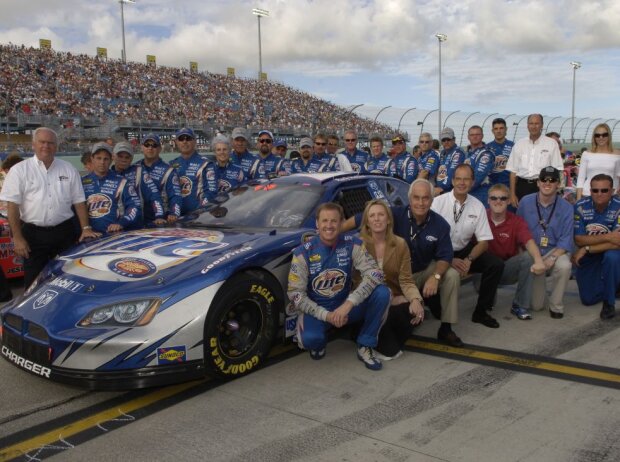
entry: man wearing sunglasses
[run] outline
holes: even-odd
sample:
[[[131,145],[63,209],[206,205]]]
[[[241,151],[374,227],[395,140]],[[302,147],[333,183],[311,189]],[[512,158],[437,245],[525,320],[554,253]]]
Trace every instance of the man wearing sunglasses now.
[[[300,157],[291,161],[291,174],[302,173],[319,173],[325,171],[325,165],[313,155],[313,142],[309,137],[305,137],[300,140]]]
[[[343,153],[346,157],[354,171],[361,174],[365,173],[365,165],[368,160],[368,153],[357,148],[357,143],[358,139],[356,131],[352,130],[347,130],[344,134],[345,149]]]
[[[151,178],[154,181],[160,192],[164,207],[164,213],[168,223],[175,223],[181,215],[182,201],[181,190],[179,178],[175,170],[167,163],[160,158],[162,147],[160,137],[154,133],[149,133],[143,137],[141,148],[144,158],[137,163]]]
[[[314,138],[314,157],[325,165],[325,172],[340,171],[341,169],[339,162],[336,156],[329,155],[326,150],[327,142],[327,137],[322,134],[317,134]]]
[[[233,129],[231,136],[233,148],[231,155],[231,159],[234,164],[242,166],[246,179],[252,179],[265,177],[259,158],[255,155],[249,152],[247,148],[249,141],[245,129],[241,127],[238,127]],[[269,145],[269,149],[271,149],[271,145]]]
[[[511,309],[511,313],[521,320],[527,320],[532,318],[530,311],[533,277],[544,273],[546,268],[539,250],[531,235],[526,222],[520,217],[507,210],[509,199],[509,188],[505,185],[500,183],[494,185],[489,188],[487,215],[493,236],[493,240],[489,241],[488,252],[504,260],[504,268],[500,284],[517,284],[516,290]]]
[[[590,195],[583,198],[575,204],[575,222],[574,226],[575,244],[580,248],[575,252],[574,261],[578,266],[576,276],[581,301],[585,305],[592,305],[602,301],[602,307],[599,318],[606,320],[615,317],[615,294],[620,281],[620,199],[613,196],[613,178],[606,174],[596,174],[590,182]]]
[[[403,176],[402,172],[402,168],[404,161],[411,155],[406,150],[406,141],[404,137],[400,134],[393,137],[391,141],[392,143],[392,147],[388,153],[395,163],[396,175],[397,177],[402,178]]]
[[[573,249],[573,207],[564,199],[558,196],[558,191],[560,184],[560,171],[552,166],[547,166],[540,171],[537,184],[538,192],[524,196],[519,203],[517,214],[527,222],[529,230],[541,253],[546,270],[544,275],[534,277],[531,308],[536,311],[541,310],[548,306],[550,316],[555,319],[562,319],[564,309],[563,296],[571,274],[572,265],[570,259],[570,254]],[[550,275],[552,291],[548,297],[545,286],[545,275]]]
[[[260,130],[258,136],[259,164],[259,178],[272,178],[287,175],[287,160],[272,153],[273,137],[272,133],[268,130]]]
[[[431,183],[435,184],[437,172],[439,167],[439,155],[433,148],[433,139],[431,133],[425,132],[420,135],[419,140],[420,151],[418,160],[419,168],[418,178],[428,179]]]
[[[447,127],[440,132],[440,140],[443,148],[440,153],[439,166],[436,179],[436,185],[434,189],[434,195],[436,196],[452,190],[452,179],[456,168],[464,162],[466,156],[462,149],[456,145],[454,129]]]
[[[177,147],[181,155],[172,161],[171,165],[176,171],[179,177],[182,200],[182,206],[181,213],[184,214],[205,206],[214,198],[218,190],[218,181],[214,163],[199,155],[196,149],[196,136],[191,128],[182,128],[175,133]]]

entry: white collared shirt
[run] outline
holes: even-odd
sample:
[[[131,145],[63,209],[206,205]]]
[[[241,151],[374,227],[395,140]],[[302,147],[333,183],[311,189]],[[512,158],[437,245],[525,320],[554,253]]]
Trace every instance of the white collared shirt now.
[[[506,165],[505,169],[515,173],[518,177],[529,180],[537,179],[542,169],[548,166],[552,166],[561,171],[564,169],[563,163],[558,145],[555,140],[544,135],[542,135],[533,143],[529,137],[518,140],[513,147],[511,154]]]
[[[48,170],[36,155],[15,165],[9,170],[0,194],[0,200],[11,202],[19,205],[21,220],[27,223],[47,227],[57,225],[73,217],[72,205],[85,201],[84,193],[78,171],[68,162],[55,158]]]
[[[453,191],[434,198],[431,209],[440,215],[447,221],[450,226],[450,234],[453,250],[457,251],[461,250],[467,246],[475,235],[477,241],[484,241],[493,240],[493,235],[489,225],[485,207],[479,200],[469,194],[464,203],[460,203],[454,196]]]

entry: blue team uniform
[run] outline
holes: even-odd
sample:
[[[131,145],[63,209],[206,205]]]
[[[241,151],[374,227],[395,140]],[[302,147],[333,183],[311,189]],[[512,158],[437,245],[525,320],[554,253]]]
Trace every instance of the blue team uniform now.
[[[502,144],[493,141],[486,144],[487,148],[491,150],[495,155],[495,163],[492,172],[489,176],[492,185],[500,183],[505,185],[510,189],[510,172],[505,169],[508,160],[515,142],[506,139]]]
[[[171,166],[175,169],[179,177],[181,187],[182,205],[182,215],[205,206],[214,198],[217,193],[218,186],[217,177],[214,164],[195,152],[187,159],[180,156],[171,162]]]
[[[393,158],[393,160],[395,164],[396,176],[400,178],[402,178],[402,171],[403,164],[407,158],[412,157],[412,155],[408,152],[406,151],[401,154]]]
[[[440,154],[439,165],[436,180],[436,186],[440,188],[445,192],[452,190],[452,181],[454,174],[454,172],[458,166],[464,163],[466,155],[462,149],[456,145],[448,150],[442,150]]]
[[[164,205],[165,216],[172,215],[179,217],[181,216],[182,202],[181,188],[179,178],[175,170],[168,164],[161,159],[159,159],[150,167],[146,165],[143,158],[136,164],[141,166],[144,171],[147,172],[158,188]],[[145,216],[148,214],[145,211]]]
[[[244,172],[246,179],[251,180],[249,179],[265,178],[265,174],[263,170],[258,156],[251,153],[247,150],[240,155],[233,150],[231,153],[230,158],[233,164],[240,165]]]
[[[361,174],[366,173],[365,166],[370,157],[368,153],[359,149],[355,149],[355,153],[351,154],[346,150],[341,153],[346,156],[354,171]]]
[[[139,197],[130,181],[110,170],[104,177],[99,177],[93,172],[82,177],[82,182],[89,214],[89,222],[96,232],[106,233],[109,224],[120,224],[124,230],[140,228],[142,224],[142,211]]]
[[[241,166],[233,163],[230,160],[224,167],[216,163],[216,169],[218,181],[218,191],[222,192],[226,192],[238,186],[246,181],[245,174]]]
[[[340,165],[338,159],[334,156],[330,155],[326,153],[321,156],[319,156],[315,153],[313,157],[315,158],[325,165],[325,169],[322,171],[326,172],[341,171]]]
[[[620,283],[620,250],[608,250],[600,253],[588,253],[580,259],[576,274],[576,278],[581,301],[585,305],[591,305],[605,300],[610,305],[615,305],[615,296],[617,288]],[[605,210],[599,214],[596,210],[591,197],[585,197],[574,205],[575,214],[574,231],[575,236],[580,235],[598,235],[613,232],[620,226],[620,201],[619,197],[613,197]]]
[[[300,158],[294,159],[291,163],[291,174],[302,173],[320,173],[326,171],[325,166],[326,165],[313,155],[310,160],[306,163]]]
[[[125,178],[133,185],[140,199],[143,213],[143,223],[149,223],[155,220],[164,218],[164,204],[158,187],[147,172],[143,168],[140,164],[134,164],[124,171],[120,172],[113,166],[110,170]]]
[[[404,159],[401,168],[401,172],[400,177],[407,182],[410,183],[417,179],[420,171],[420,165],[418,160],[413,156],[409,156]]]
[[[428,172],[428,180],[434,184],[437,173],[439,166],[439,154],[433,149],[425,153],[422,153],[418,159],[418,162],[420,171],[424,170]]]
[[[376,158],[371,155],[366,163],[364,168],[366,173],[371,174],[381,174],[394,177],[398,176],[396,170],[396,163],[386,153],[382,153],[380,157]]]
[[[490,188],[491,184],[489,176],[493,169],[495,161],[495,157],[492,151],[490,150],[485,145],[468,152],[464,163],[471,165],[474,171],[474,183],[469,194],[475,197],[479,200],[488,208],[488,189]]]
[[[272,153],[270,153],[264,158],[258,155],[259,163],[259,178],[268,178],[271,176],[283,176],[288,174],[286,167],[287,160]]]

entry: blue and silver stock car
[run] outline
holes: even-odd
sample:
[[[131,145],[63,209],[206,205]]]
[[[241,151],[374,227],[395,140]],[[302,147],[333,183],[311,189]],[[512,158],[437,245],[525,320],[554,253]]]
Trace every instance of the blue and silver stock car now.
[[[337,173],[331,174],[297,175],[245,185],[219,198],[217,204],[194,214],[175,227],[156,228],[125,232],[77,246],[51,262],[27,292],[1,310],[1,355],[12,364],[42,377],[95,389],[128,389],[179,382],[205,376],[236,377],[258,369],[276,340],[285,338],[286,324],[294,323],[294,318],[286,319],[286,288],[292,249],[315,231],[315,209],[323,202],[332,201],[343,205],[347,217],[362,211],[366,202],[373,198],[384,198],[394,205],[406,204],[408,184],[395,178]]]

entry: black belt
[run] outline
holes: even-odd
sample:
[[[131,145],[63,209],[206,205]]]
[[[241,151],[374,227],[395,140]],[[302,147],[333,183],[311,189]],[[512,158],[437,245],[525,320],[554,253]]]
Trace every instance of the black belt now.
[[[70,225],[72,223],[72,219],[69,219],[57,225],[51,226],[40,226],[30,223],[25,222],[23,223],[23,227],[27,227],[35,230],[42,231],[53,231],[58,229],[64,226]]]
[[[526,179],[521,177],[517,177],[517,181],[525,182],[530,184],[535,183],[539,180],[537,178],[533,179]]]

